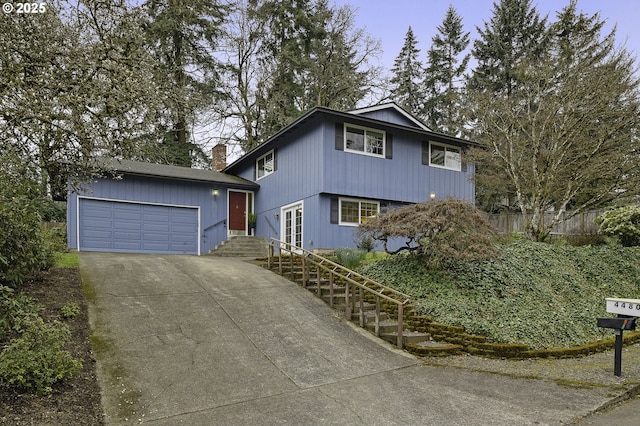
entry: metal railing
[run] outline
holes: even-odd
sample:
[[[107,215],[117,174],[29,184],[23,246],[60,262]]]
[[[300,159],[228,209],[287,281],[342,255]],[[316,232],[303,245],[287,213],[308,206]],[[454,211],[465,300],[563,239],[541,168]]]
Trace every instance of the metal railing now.
[[[317,295],[321,297],[321,287],[323,282],[328,283],[329,291],[329,305],[334,308],[335,301],[339,296],[335,296],[336,287],[344,286],[345,318],[351,321],[354,310],[358,311],[360,327],[365,327],[365,294],[375,300],[374,315],[375,315],[374,332],[379,338],[380,332],[380,305],[382,300],[397,306],[397,347],[403,349],[404,313],[404,308],[410,300],[409,296],[396,290],[381,284],[324,257],[286,242],[272,238],[268,243],[268,266],[270,270],[275,262],[275,252],[278,251],[277,261],[279,274],[284,276],[284,268],[288,268],[291,275],[291,280],[295,280],[295,258],[300,260],[302,279],[302,286],[306,288],[315,279],[310,276],[314,273],[317,287]],[[311,267],[315,265],[315,272]],[[289,257],[283,261],[284,256]]]

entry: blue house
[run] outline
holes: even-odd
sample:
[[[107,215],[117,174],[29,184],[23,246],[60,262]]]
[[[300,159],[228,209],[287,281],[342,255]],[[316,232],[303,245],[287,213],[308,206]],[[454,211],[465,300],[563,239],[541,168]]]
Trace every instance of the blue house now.
[[[249,212],[256,214],[255,235],[280,239],[309,250],[355,246],[354,233],[360,223],[386,209],[405,204],[450,197],[474,201],[473,165],[464,163],[464,153],[471,143],[461,139],[432,132],[422,123],[395,104],[391,103],[347,112],[318,107],[309,111],[266,141],[219,172],[123,161],[114,163],[116,170],[122,174],[121,180],[101,179],[93,184],[92,193],[70,194],[68,206],[69,246],[81,250],[130,251],[203,254],[231,236],[250,234]]]
[[[462,162],[463,152],[470,144],[466,141],[432,132],[423,124],[395,104],[391,103],[349,112],[342,112],[324,108],[316,108],[308,112],[265,142],[224,169],[228,173],[253,181],[261,186],[255,194],[256,233],[267,238],[274,237],[309,250],[354,246],[354,230],[361,222],[386,208],[438,198],[452,197],[474,201],[473,166]]]

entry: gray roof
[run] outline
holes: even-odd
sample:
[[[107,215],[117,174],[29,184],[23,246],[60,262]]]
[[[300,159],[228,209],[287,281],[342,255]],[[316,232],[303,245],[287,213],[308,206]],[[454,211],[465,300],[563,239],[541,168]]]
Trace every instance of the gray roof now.
[[[258,188],[259,185],[251,181],[235,176],[217,171],[191,168],[171,165],[157,164],[152,163],[128,160],[105,159],[105,166],[107,170],[111,170],[122,173],[144,176],[203,182],[219,183],[231,186],[242,187]]]

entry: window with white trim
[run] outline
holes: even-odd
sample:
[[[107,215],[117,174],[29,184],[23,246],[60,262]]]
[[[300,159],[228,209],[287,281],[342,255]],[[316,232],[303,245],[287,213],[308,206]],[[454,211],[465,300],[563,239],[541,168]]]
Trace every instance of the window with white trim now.
[[[354,199],[344,198],[340,198],[339,203],[339,225],[356,226],[362,223],[364,223],[370,218],[374,217],[379,213],[380,205],[377,201]]]
[[[430,165],[458,171],[461,171],[462,167],[461,154],[461,148],[442,144],[430,142]]]
[[[377,130],[353,125],[345,124],[344,129],[345,143],[344,150],[348,152],[353,152],[385,158],[385,141],[386,135],[384,131]]]
[[[256,180],[260,179],[274,172],[275,159],[275,155],[273,149],[267,153],[256,160]]]

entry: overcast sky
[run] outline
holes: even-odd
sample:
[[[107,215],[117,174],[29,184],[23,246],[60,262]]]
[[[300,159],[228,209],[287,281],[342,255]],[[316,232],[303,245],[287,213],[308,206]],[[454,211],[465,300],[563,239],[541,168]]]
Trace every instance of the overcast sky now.
[[[349,4],[357,9],[356,27],[365,27],[370,35],[381,40],[383,49],[382,64],[388,70],[393,66],[393,62],[402,47],[408,27],[411,26],[418,43],[421,61],[426,61],[426,53],[431,45],[431,39],[437,32],[437,27],[443,22],[448,5],[452,4],[462,18],[465,32],[470,32],[471,46],[478,37],[476,26],[482,27],[490,20],[493,10],[493,1],[489,0],[331,0],[337,5]],[[599,12],[602,19],[607,21],[607,31],[617,24],[616,42],[624,45],[637,57],[640,52],[640,0],[578,0],[578,9],[589,15]],[[533,0],[533,4],[543,17],[548,14],[550,20],[555,21],[557,11],[569,4],[569,0]]]

